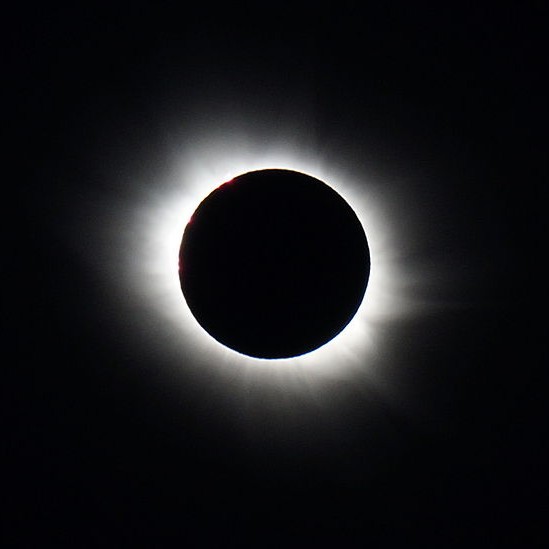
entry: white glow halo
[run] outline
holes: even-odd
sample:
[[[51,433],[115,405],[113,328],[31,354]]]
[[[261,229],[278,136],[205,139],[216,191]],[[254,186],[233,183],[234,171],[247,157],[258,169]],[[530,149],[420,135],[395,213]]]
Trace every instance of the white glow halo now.
[[[131,184],[120,182],[124,198],[113,194],[95,206],[91,218],[103,227],[101,243],[97,248],[104,273],[122,310],[117,314],[122,318],[131,318],[126,328],[141,344],[145,342],[166,363],[171,374],[194,365],[234,378],[242,376],[280,385],[310,385],[317,380],[359,376],[374,377],[379,366],[378,355],[383,354],[385,334],[392,322],[414,313],[421,306],[414,298],[415,287],[423,282],[421,277],[404,268],[402,259],[406,240],[397,234],[390,222],[396,215],[382,195],[379,185],[352,174],[351,170],[338,168],[338,163],[326,159],[289,144],[255,147],[233,138],[230,143],[209,139],[202,143],[187,145],[173,154],[173,163],[160,175],[142,174],[131,178]],[[224,346],[211,337],[198,323],[190,311],[182,294],[178,273],[178,257],[182,236],[187,223],[199,203],[219,185],[243,173],[268,168],[294,170],[315,177],[330,186],[346,200],[356,213],[364,228],[370,249],[371,263],[370,277],[364,298],[356,314],[343,331],[320,348],[301,356],[284,359],[262,359],[245,356]]]

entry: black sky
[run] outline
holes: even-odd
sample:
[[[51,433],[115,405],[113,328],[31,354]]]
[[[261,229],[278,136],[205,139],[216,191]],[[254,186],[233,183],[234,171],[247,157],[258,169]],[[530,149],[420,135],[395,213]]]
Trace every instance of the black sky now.
[[[6,409],[7,547],[64,546],[76,547],[145,546],[257,547],[310,546],[322,540],[341,547],[419,543],[425,546],[463,546],[475,540],[486,546],[536,546],[541,540],[547,504],[545,473],[544,313],[541,258],[544,113],[544,14],[539,4],[373,7],[359,3],[261,4],[196,8],[150,4],[8,8],[5,126],[10,142],[5,179],[4,329]],[[122,204],[127,190],[113,187],[119,172],[152,174],[165,168],[164,152],[176,126],[186,144],[205,139],[211,127],[230,128],[229,121],[282,133],[280,112],[290,113],[327,159],[337,156],[381,180],[384,199],[407,216],[383,220],[403,235],[411,226],[409,260],[423,265],[434,281],[426,296],[448,306],[388,325],[386,363],[375,366],[387,374],[389,399],[376,389],[360,390],[351,383],[333,381],[314,407],[305,397],[279,401],[258,386],[242,408],[220,381],[189,373],[180,387],[163,374],[163,350],[143,347],[120,295],[89,266],[94,264],[94,221],[76,235],[74,219],[84,202],[97,194]],[[181,356],[181,370],[195,368]],[[436,284],[444,276],[453,284]]]

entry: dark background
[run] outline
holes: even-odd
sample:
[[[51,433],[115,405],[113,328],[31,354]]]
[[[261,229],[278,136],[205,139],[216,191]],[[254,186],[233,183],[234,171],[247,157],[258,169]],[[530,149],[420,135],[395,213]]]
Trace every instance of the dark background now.
[[[151,4],[7,7],[4,124],[10,141],[4,180],[4,353],[7,462],[3,492],[6,546],[175,546],[308,546],[321,541],[343,547],[408,543],[531,547],[541,543],[547,509],[544,369],[542,215],[545,93],[543,89],[545,15],[538,3],[379,7],[345,2],[190,6]],[[190,104],[218,113],[224,109],[276,123],[276,107],[296,97],[296,116],[304,105],[313,115],[319,149],[337,148],[341,154],[392,180],[414,182],[386,187],[387,201],[411,200],[419,224],[416,254],[436,271],[440,257],[457,280],[439,299],[468,304],[394,323],[388,336],[392,385],[405,388],[406,400],[396,403],[338,382],[322,396],[339,404],[333,430],[327,412],[294,402],[294,410],[262,410],[261,390],[244,413],[218,396],[219,387],[197,382],[173,390],[157,375],[158,352],[142,350],[131,329],[121,330],[115,303],[74,249],[66,220],[84,196],[110,192],[108,179],[91,175],[117,172],[117,158],[156,166],[166,120],[173,116],[194,118]],[[95,254],[84,233],[76,236],[89,257]],[[261,426],[249,430],[247,414]]]

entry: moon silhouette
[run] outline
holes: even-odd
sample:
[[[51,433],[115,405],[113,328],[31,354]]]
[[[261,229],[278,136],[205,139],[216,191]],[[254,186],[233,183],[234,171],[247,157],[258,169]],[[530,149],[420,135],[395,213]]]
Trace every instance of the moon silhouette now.
[[[276,359],[295,357],[312,351],[327,343],[345,328],[360,307],[367,285],[370,269],[370,256],[366,235],[358,218],[347,202],[329,186],[316,178],[296,171],[277,169],[268,169],[245,173],[218,187],[200,203],[184,231],[179,256],[179,274],[183,295],[193,315],[201,326],[218,342],[242,354],[257,358]]]

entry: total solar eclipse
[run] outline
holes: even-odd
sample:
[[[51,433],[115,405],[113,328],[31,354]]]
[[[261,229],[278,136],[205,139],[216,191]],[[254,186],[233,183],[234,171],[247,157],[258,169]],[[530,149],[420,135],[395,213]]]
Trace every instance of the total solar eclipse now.
[[[278,359],[299,356],[321,347],[343,330],[357,312],[365,293],[370,271],[370,256],[366,236],[358,217],[346,201],[328,185],[313,177],[296,171],[277,169],[265,169],[242,174],[218,187],[199,204],[184,231],[179,254],[179,277],[183,294],[193,315],[201,326],[218,342],[242,354],[257,358]]]

